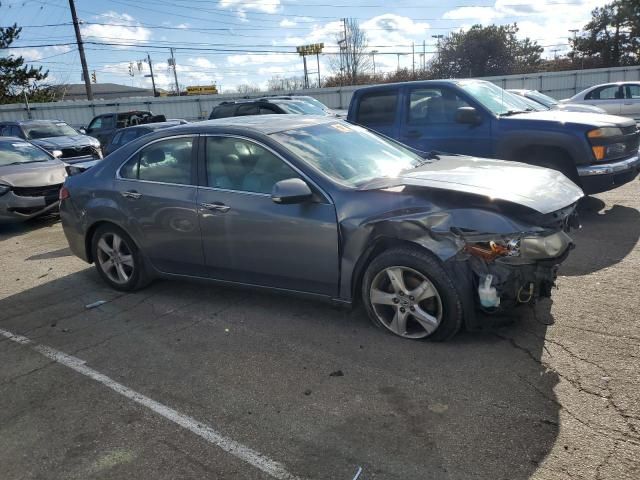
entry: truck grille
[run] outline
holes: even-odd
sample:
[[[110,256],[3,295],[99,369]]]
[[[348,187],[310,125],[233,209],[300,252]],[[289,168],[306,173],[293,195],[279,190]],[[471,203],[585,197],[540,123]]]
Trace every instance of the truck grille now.
[[[59,193],[62,184],[53,185],[40,187],[13,187],[12,190],[15,195],[25,197],[44,197],[48,202],[50,199],[57,200]]]
[[[77,157],[90,156],[95,158],[99,157],[97,150],[90,146],[84,147],[62,148],[62,158],[72,158]]]

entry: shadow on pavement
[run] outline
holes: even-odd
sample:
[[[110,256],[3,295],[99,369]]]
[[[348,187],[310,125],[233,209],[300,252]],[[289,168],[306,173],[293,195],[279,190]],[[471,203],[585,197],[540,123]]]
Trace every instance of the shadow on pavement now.
[[[640,212],[636,209],[616,204],[607,209],[603,201],[593,197],[587,197],[578,209],[582,228],[571,233],[576,245],[575,249],[561,266],[559,274],[569,276],[585,275],[614,265],[626,257],[636,245],[640,236]]]
[[[39,217],[22,222],[14,223],[5,223],[7,224],[0,223],[0,240],[6,239],[18,235],[24,234],[34,230],[50,227],[61,221],[58,215],[46,215],[48,216]]]
[[[310,478],[352,478],[357,464],[365,468],[361,479],[529,479],[550,451],[559,433],[559,407],[554,392],[558,377],[541,363],[546,327],[552,320],[548,303],[526,312],[515,324],[485,333],[462,333],[448,344],[400,340],[372,326],[359,310],[347,311],[305,300],[187,282],[157,282],[141,292],[126,295],[103,288],[93,271],[88,269],[0,300],[0,327],[72,354],[78,350],[94,369],[106,369],[126,385],[159,399],[168,398],[175,409],[185,408],[197,419],[215,418],[219,429],[239,435],[249,446],[278,457],[293,473]],[[49,444],[65,450],[79,430],[93,442],[95,451],[107,450],[115,440],[82,419],[77,419],[61,434],[47,404],[55,404],[62,419],[72,404],[83,401],[82,390],[52,390],[38,407],[17,409],[3,390],[10,367],[0,378],[0,407],[4,419],[20,414],[40,423],[37,434],[5,428],[0,421],[0,438],[17,443],[34,458],[48,453]],[[62,451],[44,465],[27,464],[30,471],[58,477],[71,470]],[[13,385],[28,404],[37,376],[28,376]],[[19,474],[22,456],[0,450],[0,462]],[[214,446],[204,444],[192,454],[204,461]],[[110,302],[98,309],[86,311],[84,305],[101,298]],[[117,415],[98,419],[116,426],[127,421]],[[101,345],[93,361],[89,345]],[[108,352],[108,364],[99,364],[102,352]],[[329,372],[340,368],[345,375],[329,376]],[[130,473],[143,466],[132,461]],[[203,321],[202,312],[213,312]],[[241,309],[224,305],[243,305]]]

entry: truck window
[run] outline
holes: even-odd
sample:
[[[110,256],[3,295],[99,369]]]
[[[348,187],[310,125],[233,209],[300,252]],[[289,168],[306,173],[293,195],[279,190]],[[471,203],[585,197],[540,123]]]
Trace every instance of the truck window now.
[[[470,106],[467,102],[450,89],[446,88],[424,88],[411,90],[409,97],[408,120],[410,124],[428,124],[455,123],[455,116],[458,108]]]
[[[363,125],[390,125],[394,123],[397,103],[398,92],[385,91],[365,94],[361,97],[358,105],[356,122]]]
[[[236,105],[234,104],[227,105],[220,105],[214,108],[209,118],[212,119],[221,118],[225,118],[234,116]]]

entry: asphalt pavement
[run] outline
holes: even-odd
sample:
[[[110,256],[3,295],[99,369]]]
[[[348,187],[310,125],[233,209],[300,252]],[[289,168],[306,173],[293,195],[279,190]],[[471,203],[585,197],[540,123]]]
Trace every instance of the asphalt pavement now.
[[[191,282],[159,281],[139,292],[127,295],[106,288],[92,267],[70,255],[59,222],[52,218],[0,228],[0,479],[353,479],[360,466],[360,479],[640,479],[640,211],[640,182],[636,182],[590,199],[581,208],[582,229],[574,233],[577,246],[563,266],[553,299],[523,310],[513,324],[481,332],[463,333],[447,343],[402,340],[372,326],[360,309],[350,311],[302,299]],[[85,306],[100,300],[107,302],[89,310]]]

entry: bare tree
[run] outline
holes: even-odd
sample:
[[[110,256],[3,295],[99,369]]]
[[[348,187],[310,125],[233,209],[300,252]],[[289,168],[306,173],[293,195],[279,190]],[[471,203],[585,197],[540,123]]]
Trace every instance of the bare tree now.
[[[331,68],[336,75],[344,79],[344,83],[349,84],[357,84],[360,76],[368,73],[371,69],[371,60],[368,50],[368,38],[365,32],[360,27],[357,20],[352,18],[343,19],[343,32],[336,36],[336,40],[340,47],[340,54],[338,58],[333,58],[330,62]]]
[[[255,85],[245,84],[241,84],[236,87],[237,94],[238,93],[242,95],[246,95],[256,93],[260,93],[261,91],[260,87],[259,87]]]
[[[305,85],[304,81],[304,77],[287,77],[273,76],[267,83],[267,89],[270,91],[294,91],[303,89]]]

